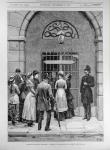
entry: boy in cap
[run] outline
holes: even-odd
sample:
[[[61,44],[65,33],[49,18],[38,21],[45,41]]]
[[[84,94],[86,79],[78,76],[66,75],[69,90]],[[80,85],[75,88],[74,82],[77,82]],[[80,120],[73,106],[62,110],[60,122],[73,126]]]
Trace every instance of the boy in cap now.
[[[84,111],[85,114],[83,119],[87,119],[87,121],[89,121],[91,117],[91,103],[93,103],[93,96],[91,87],[94,87],[95,85],[94,81],[94,77],[90,75],[91,71],[91,69],[89,65],[86,65],[86,68],[84,70],[85,75],[82,77],[80,88],[81,98],[81,102],[83,103]]]

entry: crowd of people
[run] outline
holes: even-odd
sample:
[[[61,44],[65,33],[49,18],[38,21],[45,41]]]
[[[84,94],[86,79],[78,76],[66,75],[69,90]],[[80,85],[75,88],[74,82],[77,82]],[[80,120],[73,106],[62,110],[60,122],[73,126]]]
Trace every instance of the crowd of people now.
[[[71,81],[72,75],[69,73],[65,76],[63,71],[59,71],[57,75],[53,74],[50,79],[49,73],[45,73],[41,74],[41,81],[39,81],[39,77],[40,73],[36,70],[30,73],[26,74],[22,74],[20,70],[21,69],[16,69],[14,75],[9,77],[8,84],[8,120],[12,120],[12,125],[14,125],[18,122],[28,123],[26,124],[31,127],[31,125],[32,127],[34,122],[38,123],[38,130],[41,130],[42,126],[42,121],[44,118],[44,112],[48,113],[47,114],[46,124],[45,127],[45,131],[49,131],[50,130],[51,114],[52,110],[54,113],[54,117],[58,122],[75,116],[74,109],[74,97],[71,92]],[[87,121],[89,121],[91,117],[91,103],[93,103],[93,97],[92,90],[91,88],[95,86],[94,79],[94,77],[90,75],[91,71],[90,65],[86,65],[86,67],[84,70],[85,75],[82,77],[81,82],[80,89],[81,97],[81,101],[83,105],[84,109],[84,118],[82,119],[87,119]]]
[[[54,113],[54,118],[57,120],[61,121],[65,119],[72,118],[74,115],[75,117],[73,100],[74,98],[72,94],[70,89],[71,87],[71,79],[72,75],[70,73],[65,76],[63,71],[59,71],[58,73],[58,77],[54,77],[50,79],[48,73],[43,73],[42,75],[42,79],[43,80],[39,81],[39,77],[40,73],[36,70],[30,73],[26,74],[22,74],[20,69],[19,68],[15,70],[15,74],[14,75],[9,77],[8,84],[8,120],[12,121],[12,125],[14,125],[18,122],[27,123],[28,126],[33,126],[33,123],[36,122],[38,123],[38,130],[41,130],[42,126],[42,121],[44,118],[44,112],[48,113],[47,114],[46,124],[45,127],[45,131],[49,131],[50,129],[51,115],[52,110]]]

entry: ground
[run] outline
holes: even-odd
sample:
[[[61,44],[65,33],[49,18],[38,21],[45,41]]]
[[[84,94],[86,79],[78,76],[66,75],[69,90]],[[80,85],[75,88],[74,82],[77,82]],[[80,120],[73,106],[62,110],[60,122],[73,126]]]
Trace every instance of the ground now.
[[[92,117],[90,121],[82,120],[82,117],[74,117],[70,119],[66,119],[65,121],[61,121],[60,124],[61,124],[61,128],[59,128],[58,123],[54,118],[52,114],[51,125],[50,124],[51,131],[44,131],[45,125],[45,120],[46,116],[44,117],[42,129],[41,131],[38,131],[37,127],[38,125],[36,122],[33,127],[27,127],[27,125],[22,123],[19,123],[15,125],[17,126],[12,126],[11,122],[9,122],[8,127],[8,141],[20,141],[24,142],[33,141],[40,142],[49,141],[53,142],[68,141],[103,141],[103,123],[102,121],[98,121],[95,117]]]

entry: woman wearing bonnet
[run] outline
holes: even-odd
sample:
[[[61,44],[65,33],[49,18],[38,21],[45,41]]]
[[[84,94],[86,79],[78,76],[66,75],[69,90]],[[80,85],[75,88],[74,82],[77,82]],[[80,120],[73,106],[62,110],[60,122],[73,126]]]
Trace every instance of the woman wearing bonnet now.
[[[65,115],[68,108],[67,104],[67,100],[65,90],[67,89],[67,85],[65,80],[64,79],[64,72],[63,71],[59,71],[58,74],[59,79],[56,81],[55,88],[57,91],[55,97],[56,104],[57,114],[59,114],[59,118],[57,118],[61,121],[65,119],[66,119]]]

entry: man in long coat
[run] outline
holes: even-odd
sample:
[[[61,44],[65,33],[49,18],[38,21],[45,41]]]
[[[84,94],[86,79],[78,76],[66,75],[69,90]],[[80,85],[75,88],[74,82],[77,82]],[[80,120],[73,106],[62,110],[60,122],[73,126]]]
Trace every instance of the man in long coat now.
[[[93,96],[91,87],[94,87],[95,86],[94,81],[94,77],[90,75],[91,69],[89,65],[86,65],[86,68],[84,70],[85,76],[82,77],[80,88],[81,98],[81,102],[83,103],[84,111],[85,114],[83,119],[87,119],[87,121],[89,121],[91,117],[91,103],[93,103]]]
[[[50,101],[53,100],[53,96],[51,86],[52,85],[48,84],[48,76],[46,73],[43,78],[43,81],[38,85],[37,90],[37,94],[38,100],[37,105],[37,109],[40,113],[39,112],[38,126],[38,130],[41,130],[42,126],[42,122],[44,113],[45,110],[47,114],[47,116],[45,130],[45,131],[49,131],[50,130],[49,125],[50,127],[51,115],[51,105]]]

